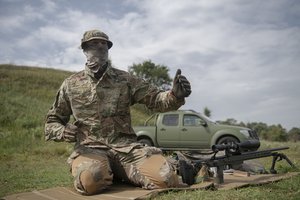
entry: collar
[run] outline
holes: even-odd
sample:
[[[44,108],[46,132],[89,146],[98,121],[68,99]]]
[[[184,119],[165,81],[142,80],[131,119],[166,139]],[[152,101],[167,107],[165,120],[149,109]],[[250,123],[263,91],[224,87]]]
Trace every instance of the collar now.
[[[99,81],[103,79],[103,78],[108,76],[109,77],[116,77],[117,75],[113,69],[113,68],[110,63],[109,61],[108,64],[108,65],[105,72],[104,72],[102,76],[99,80]],[[85,68],[85,74],[90,77],[93,79],[91,80],[98,81],[95,77],[95,74],[89,70],[89,69],[86,65]]]

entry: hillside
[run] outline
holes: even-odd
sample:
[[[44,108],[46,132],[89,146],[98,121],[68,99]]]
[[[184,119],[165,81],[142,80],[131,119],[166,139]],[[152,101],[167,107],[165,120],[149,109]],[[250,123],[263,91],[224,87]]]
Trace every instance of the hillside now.
[[[15,151],[14,147],[20,147],[17,149],[22,151],[21,147],[29,143],[34,139],[42,139],[43,135],[43,123],[48,109],[50,108],[55,97],[56,92],[64,78],[72,74],[70,72],[48,69],[29,67],[25,67],[10,65],[0,65],[0,108],[1,112],[0,119],[0,136],[2,139],[0,143],[1,148],[10,149]],[[31,141],[27,141],[29,137]]]

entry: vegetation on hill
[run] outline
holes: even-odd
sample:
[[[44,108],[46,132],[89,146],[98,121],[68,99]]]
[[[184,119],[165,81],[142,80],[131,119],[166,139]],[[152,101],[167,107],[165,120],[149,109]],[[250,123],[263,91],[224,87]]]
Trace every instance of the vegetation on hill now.
[[[45,115],[50,107],[54,98],[56,90],[58,89],[60,84],[64,78],[70,75],[70,72],[54,70],[52,69],[44,69],[28,67],[21,67],[10,65],[1,65],[0,70],[0,108],[1,112],[0,119],[0,152],[23,152],[28,150],[27,146],[34,146],[35,143],[43,141],[43,126]]]

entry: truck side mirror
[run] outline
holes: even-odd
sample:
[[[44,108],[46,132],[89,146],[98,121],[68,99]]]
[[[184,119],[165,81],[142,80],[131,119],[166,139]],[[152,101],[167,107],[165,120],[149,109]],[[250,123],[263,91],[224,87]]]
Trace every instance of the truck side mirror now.
[[[199,121],[199,125],[206,127],[207,125],[207,123],[205,121],[201,120]]]

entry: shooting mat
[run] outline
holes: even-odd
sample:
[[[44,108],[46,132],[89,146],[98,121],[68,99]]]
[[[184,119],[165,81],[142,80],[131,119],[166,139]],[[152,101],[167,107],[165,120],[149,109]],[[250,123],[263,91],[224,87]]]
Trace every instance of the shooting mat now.
[[[204,182],[199,184],[195,184],[189,187],[185,188],[173,188],[165,189],[149,190],[145,190],[130,185],[122,184],[114,184],[112,187],[101,194],[90,196],[83,196],[75,192],[73,189],[65,187],[59,187],[42,190],[23,193],[15,194],[2,198],[2,199],[7,200],[63,200],[67,199],[78,200],[111,200],[115,199],[120,200],[125,200],[144,199],[154,197],[162,193],[169,191],[177,191],[182,190],[182,191],[202,189],[209,189],[214,188],[220,190],[225,190],[237,188],[246,187],[252,185],[260,185],[274,182],[293,177],[299,174],[299,172],[292,172],[294,173],[280,174],[275,174],[254,175],[242,177],[243,176],[237,176],[226,174],[224,174],[224,184],[216,185],[211,181]]]

